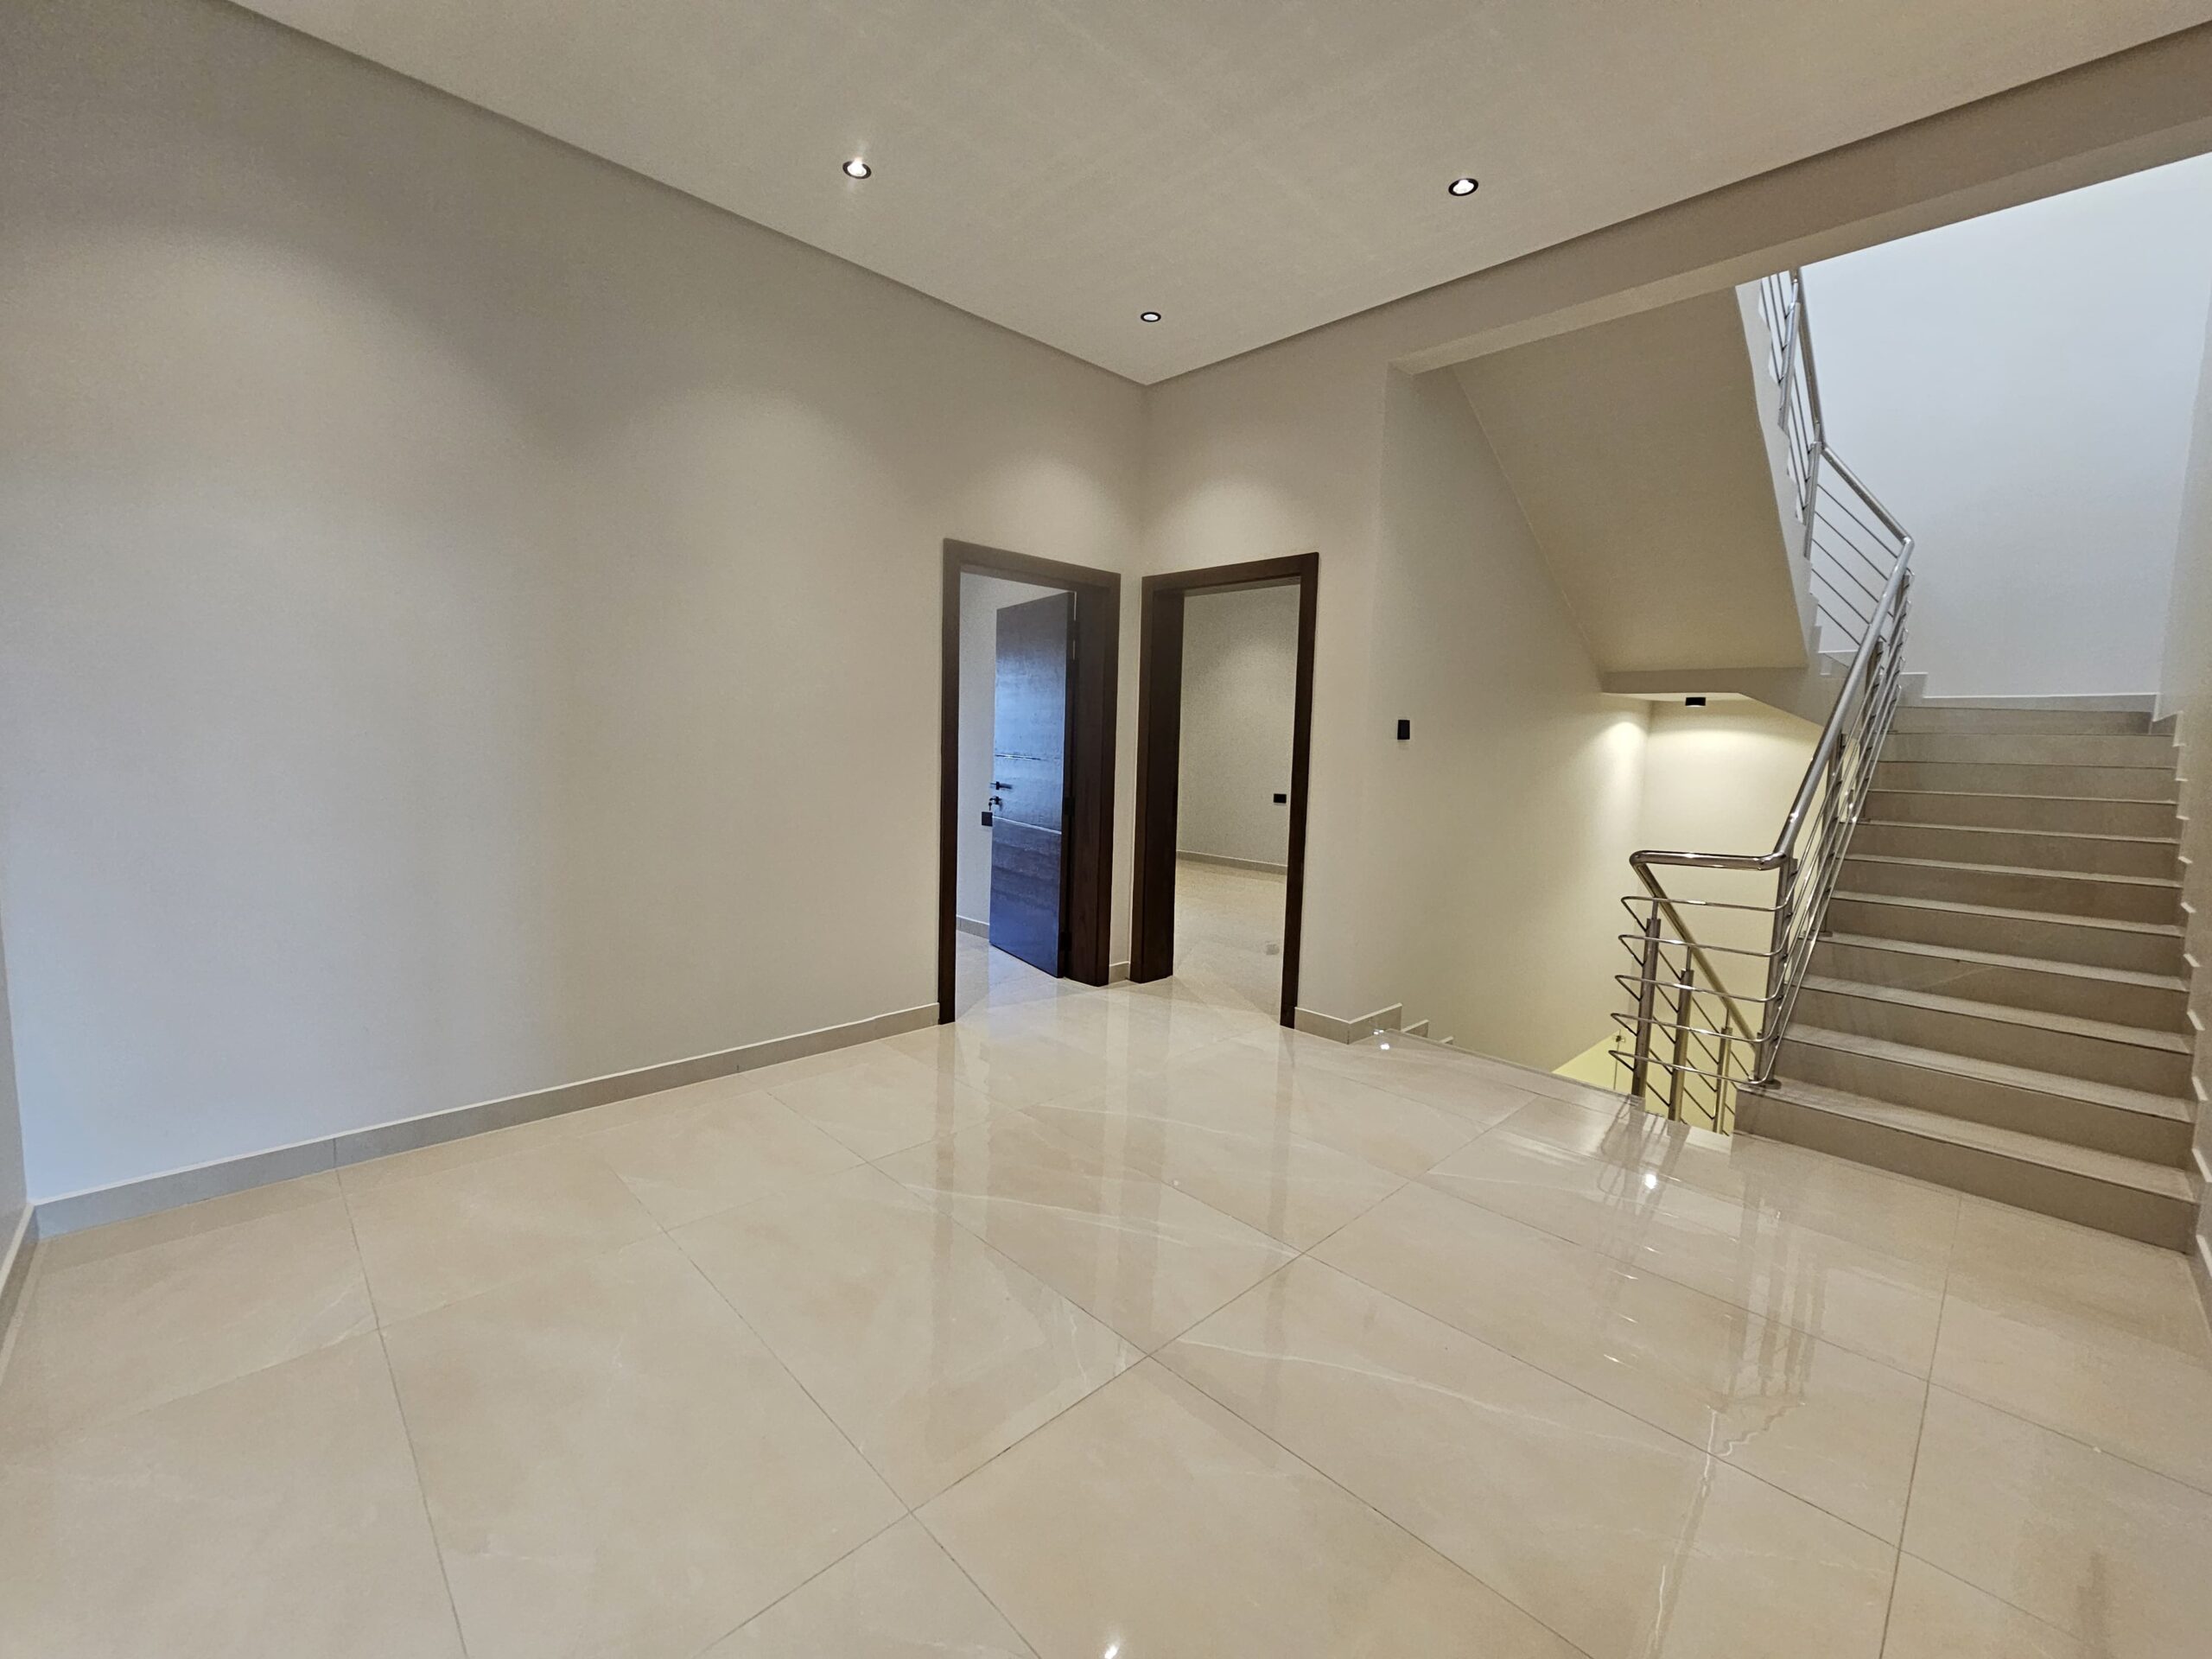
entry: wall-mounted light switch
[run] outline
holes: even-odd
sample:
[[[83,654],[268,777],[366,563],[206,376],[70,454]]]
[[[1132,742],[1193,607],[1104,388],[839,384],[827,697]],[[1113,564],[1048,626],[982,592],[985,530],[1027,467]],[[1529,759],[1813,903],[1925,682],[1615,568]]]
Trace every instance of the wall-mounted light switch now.
[[[1398,741],[1409,741],[1411,734],[1411,720],[1401,718],[1396,723],[1396,737]]]
[[[1277,792],[1273,795],[1273,803],[1278,804],[1287,804],[1287,798],[1286,793]]]

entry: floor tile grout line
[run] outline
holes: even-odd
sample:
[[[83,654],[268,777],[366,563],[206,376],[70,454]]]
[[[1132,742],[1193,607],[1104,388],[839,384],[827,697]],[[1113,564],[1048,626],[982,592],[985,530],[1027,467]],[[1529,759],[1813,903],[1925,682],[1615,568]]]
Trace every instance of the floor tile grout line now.
[[[464,1659],[467,1659],[469,1649],[466,1631],[460,1618],[443,1542],[440,1538],[422,1467],[421,1453],[392,1363],[381,1313],[377,1309],[351,1208],[346,1207],[346,1222],[364,1289],[370,1300],[372,1329],[409,1456],[429,1541],[440,1572],[442,1584],[457,1643]],[[339,1200],[345,1203],[342,1190]]]
[[[1374,1515],[1449,1567],[1470,1580],[1554,1637],[1572,1652],[1588,1656],[1588,1652],[1507,1592],[1450,1556],[1401,1521],[1314,1464],[1203,1385],[1156,1358],[1153,1363],[1258,1435],[1358,1506]],[[1279,1274],[1295,1263],[1286,1263]]]
[[[1963,1217],[1962,1205],[1955,1211],[1944,1258],[1943,1276],[1939,1295],[1936,1337],[1930,1351],[1929,1376],[1923,1381],[1919,1420],[1906,1483],[1904,1507],[1900,1517],[1897,1550],[1892,1559],[1891,1593],[1885,1606],[1880,1651],[1887,1647],[1917,1482],[1918,1462],[1925,1438],[1929,1409],[1934,1389],[1933,1376],[1941,1355],[1943,1323],[1949,1307],[1949,1283]]]
[[[1827,1343],[1876,1363],[1885,1365],[1907,1376],[1916,1376],[1923,1374],[1909,1370],[1895,1362],[1825,1332],[1807,1330],[1791,1319],[1750,1307],[1745,1304],[1678,1278],[1656,1268],[1623,1260],[1569,1235],[1482,1203],[1479,1199],[1437,1184],[1421,1177],[1423,1185],[1456,1202],[1469,1205],[1488,1214],[1512,1221],[1566,1243],[1592,1251],[1624,1267],[1631,1267],[1686,1289],[1694,1291],[1745,1312],[1756,1314],[1805,1337]],[[1713,1233],[1707,1236],[1726,1242],[1726,1235]],[[1931,1344],[1929,1364],[1933,1364],[1933,1351]],[[1838,1240],[1847,1245],[1850,1241]]]
[[[1678,1443],[1711,1462],[1719,1464],[1890,1548],[1897,1543],[1811,1498],[1806,1497],[1681,1434],[1590,1389],[1577,1382],[1484,1336],[1406,1300],[1395,1292],[1370,1281],[1354,1269],[1317,1256],[1316,1265],[1341,1275],[1383,1299],[1459,1335],[1494,1354],[1547,1377],[1578,1395]],[[1904,1512],[1899,1511],[1899,1540],[1904,1534]],[[1905,1490],[1909,1503],[1910,1480]],[[1764,1318],[1753,1313],[1751,1319]]]

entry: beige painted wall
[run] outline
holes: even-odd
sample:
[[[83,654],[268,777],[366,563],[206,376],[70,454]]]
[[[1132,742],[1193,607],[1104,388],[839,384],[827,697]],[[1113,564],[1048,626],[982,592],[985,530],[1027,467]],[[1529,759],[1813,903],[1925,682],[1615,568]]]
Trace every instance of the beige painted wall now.
[[[2189,951],[2198,964],[2191,981],[2191,1006],[2199,1025],[2195,1071],[2199,1103],[2196,1145],[2199,1169],[2212,1184],[2212,1114],[2203,1104],[2212,1094],[2212,1046],[2203,1033],[2212,1029],[2212,321],[2209,321],[2207,346],[2198,389],[2164,655],[2159,713],[2177,715],[2182,753],[2184,879]],[[2208,1185],[2208,1198],[2198,1217],[2198,1255],[2209,1296],[2212,1298],[2212,1185]]]
[[[1531,524],[1547,562],[1601,671],[1801,667],[1808,658],[1791,554],[1780,515],[1757,376],[1736,292],[1725,289],[1467,361],[1454,370]]]
[[[1760,854],[1770,849],[1819,740],[1819,727],[1753,700],[1716,701],[1701,709],[1671,702],[1653,704],[1644,750],[1637,844],[1648,849]],[[1720,905],[1772,906],[1774,878],[1749,872],[1669,870],[1662,880],[1670,895]],[[1755,951],[1770,948],[1771,915],[1706,908],[1692,922],[1700,944]],[[1764,993],[1764,961],[1713,950],[1707,958],[1731,990],[1746,996]],[[1746,1022],[1757,1026],[1756,1010],[1745,1007]]]
[[[1299,589],[1281,588],[1192,594],[1185,599],[1176,841],[1179,850],[1281,866],[1287,861],[1288,808],[1272,798],[1289,791],[1296,680]]]
[[[212,0],[125,0],[94,8],[35,2],[0,9],[0,861],[32,1192],[41,1197],[928,1002],[934,998],[940,543],[948,536],[1115,569],[1135,550],[1141,393],[1128,384]]]
[[[961,917],[988,925],[991,868],[991,830],[982,825],[980,815],[988,798],[993,751],[997,611],[1006,606],[1050,595],[1054,590],[1000,578],[969,573],[963,575],[960,645],[960,744],[956,820],[958,837],[956,908]]]

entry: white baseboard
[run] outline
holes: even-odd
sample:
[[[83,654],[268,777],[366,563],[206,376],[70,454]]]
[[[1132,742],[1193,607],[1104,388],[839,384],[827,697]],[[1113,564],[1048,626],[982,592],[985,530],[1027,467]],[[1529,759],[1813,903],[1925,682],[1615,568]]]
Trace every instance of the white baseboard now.
[[[1364,1039],[1376,1030],[1398,1030],[1402,1024],[1404,1011],[1402,1004],[1391,1006],[1370,1014],[1347,1020],[1302,1007],[1294,1011],[1295,1029],[1302,1033],[1347,1044]]]
[[[1128,982],[1130,976],[1130,963],[1127,960],[1109,963],[1108,985]]]
[[[51,1237],[112,1222],[127,1220],[249,1188],[795,1059],[936,1024],[938,1006],[933,1002],[842,1024],[520,1095],[454,1108],[38,1202],[35,1207],[35,1236]]]
[[[987,940],[989,937],[988,923],[965,917],[956,915],[956,926],[957,931]]]
[[[1176,856],[1180,861],[1278,874],[1287,874],[1287,863],[1247,859],[1231,856],[1178,849]]]
[[[1923,696],[1916,700],[1916,706],[1927,708],[1982,708],[2006,709],[2155,714],[2155,694],[2113,694],[2044,696]]]

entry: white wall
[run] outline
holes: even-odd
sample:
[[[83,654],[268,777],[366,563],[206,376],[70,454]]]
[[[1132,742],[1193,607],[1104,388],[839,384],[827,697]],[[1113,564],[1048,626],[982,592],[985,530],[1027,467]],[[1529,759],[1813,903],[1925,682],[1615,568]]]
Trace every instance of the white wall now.
[[[980,816],[989,794],[994,741],[996,611],[1007,606],[1050,595],[1056,590],[968,572],[962,578],[960,650],[960,741],[957,809],[958,847],[956,907],[958,916],[988,925],[991,868],[991,831],[982,825]]]
[[[0,868],[30,1185],[38,1198],[925,1003],[934,997],[940,542],[948,536],[1119,569],[1135,549],[1141,393],[1128,384],[212,0],[0,7]]]
[[[1178,800],[1178,847],[1183,851],[1282,867],[1287,859],[1288,807],[1273,799],[1289,791],[1296,677],[1299,590],[1281,588],[1191,594],[1185,600]]]
[[[1823,262],[1807,271],[1814,335],[1831,442],[1918,538],[1911,659],[1936,696],[2151,693],[2157,688],[2193,401],[2212,283],[2212,156],[2188,161]]]

